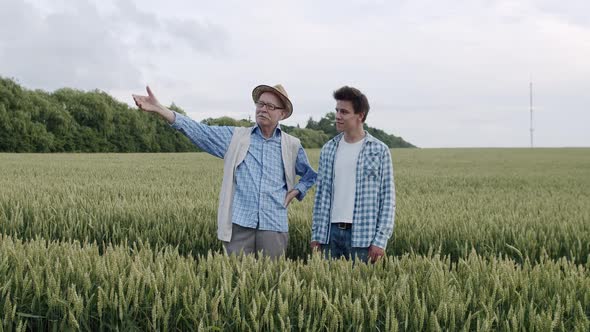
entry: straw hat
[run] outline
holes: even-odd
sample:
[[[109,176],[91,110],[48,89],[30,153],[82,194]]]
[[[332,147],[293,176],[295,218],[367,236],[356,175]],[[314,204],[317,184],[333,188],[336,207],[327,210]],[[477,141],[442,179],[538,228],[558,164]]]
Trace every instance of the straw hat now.
[[[255,103],[258,101],[260,96],[265,92],[271,92],[277,95],[281,100],[284,106],[287,111],[287,115],[283,119],[290,117],[293,111],[293,107],[291,101],[289,100],[287,92],[281,84],[278,84],[273,87],[266,85],[260,85],[254,88],[252,92],[252,97]]]

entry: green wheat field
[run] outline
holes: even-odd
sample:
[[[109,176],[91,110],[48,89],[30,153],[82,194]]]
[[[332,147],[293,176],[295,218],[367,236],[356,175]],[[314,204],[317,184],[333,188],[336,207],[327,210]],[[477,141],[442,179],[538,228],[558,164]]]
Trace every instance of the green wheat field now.
[[[276,261],[223,255],[216,233],[217,198],[222,178],[222,160],[200,153],[172,154],[0,154],[0,331],[26,330],[215,331],[317,330],[436,331],[590,331],[590,149],[393,149],[397,204],[394,234],[387,247],[387,257],[373,266],[341,260],[327,261],[310,253],[309,246],[314,190],[301,202],[295,201],[289,209],[290,235],[287,257]],[[320,150],[308,150],[308,156],[316,170]]]

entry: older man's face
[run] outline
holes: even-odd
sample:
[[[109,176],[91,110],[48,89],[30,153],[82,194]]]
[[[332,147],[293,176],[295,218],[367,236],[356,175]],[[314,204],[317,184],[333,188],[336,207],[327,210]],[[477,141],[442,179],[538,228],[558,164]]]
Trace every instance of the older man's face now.
[[[276,127],[279,121],[282,120],[286,111],[283,104],[278,96],[273,93],[269,92],[264,92],[259,98],[257,103],[256,110],[256,120],[257,124],[261,127],[267,127],[272,128]],[[273,110],[271,110],[272,107],[276,108]]]

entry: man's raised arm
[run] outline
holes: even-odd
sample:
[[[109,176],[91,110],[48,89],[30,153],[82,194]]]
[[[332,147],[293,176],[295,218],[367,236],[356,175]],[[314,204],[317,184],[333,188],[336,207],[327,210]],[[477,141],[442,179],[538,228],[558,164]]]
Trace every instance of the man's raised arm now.
[[[142,110],[146,112],[157,113],[163,118],[171,125],[175,120],[175,113],[163,106],[159,102],[152,92],[149,86],[146,86],[148,96],[132,95],[136,105]]]
[[[191,140],[197,146],[206,152],[220,158],[224,158],[232,138],[234,127],[222,126],[210,126],[198,122],[191,119],[187,116],[172,111],[160,104],[149,87],[145,87],[149,96],[132,95],[137,106],[144,112],[156,113],[166,120],[174,129],[178,130]]]

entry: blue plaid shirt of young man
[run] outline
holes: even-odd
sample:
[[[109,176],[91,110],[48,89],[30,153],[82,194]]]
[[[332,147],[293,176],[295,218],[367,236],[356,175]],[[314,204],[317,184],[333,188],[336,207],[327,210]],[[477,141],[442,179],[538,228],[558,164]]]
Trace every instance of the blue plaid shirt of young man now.
[[[282,232],[288,232],[287,211],[283,204],[287,193],[285,175],[281,153],[281,132],[278,125],[270,139],[265,139],[257,126],[253,128],[248,152],[244,160],[236,169],[235,178],[236,184],[232,207],[232,223],[249,228]],[[203,150],[222,159],[228,149],[235,127],[223,126],[209,126],[195,121],[179,113],[175,113],[176,119],[171,126],[184,134],[196,145]],[[309,163],[304,151],[301,146],[297,155],[295,171],[297,175],[301,176],[299,182],[293,187],[301,193],[295,198],[302,200],[311,186],[315,183],[317,175]]]
[[[354,205],[351,240],[351,247],[367,248],[372,245],[385,249],[394,227],[395,201],[394,176],[391,156],[389,148],[381,141],[366,133],[366,139],[360,152],[356,167],[355,201]],[[312,241],[317,241],[322,244],[328,244],[330,239],[331,213],[334,172],[334,164],[337,148],[344,134],[340,134],[325,144],[321,151],[318,172],[312,229]]]

